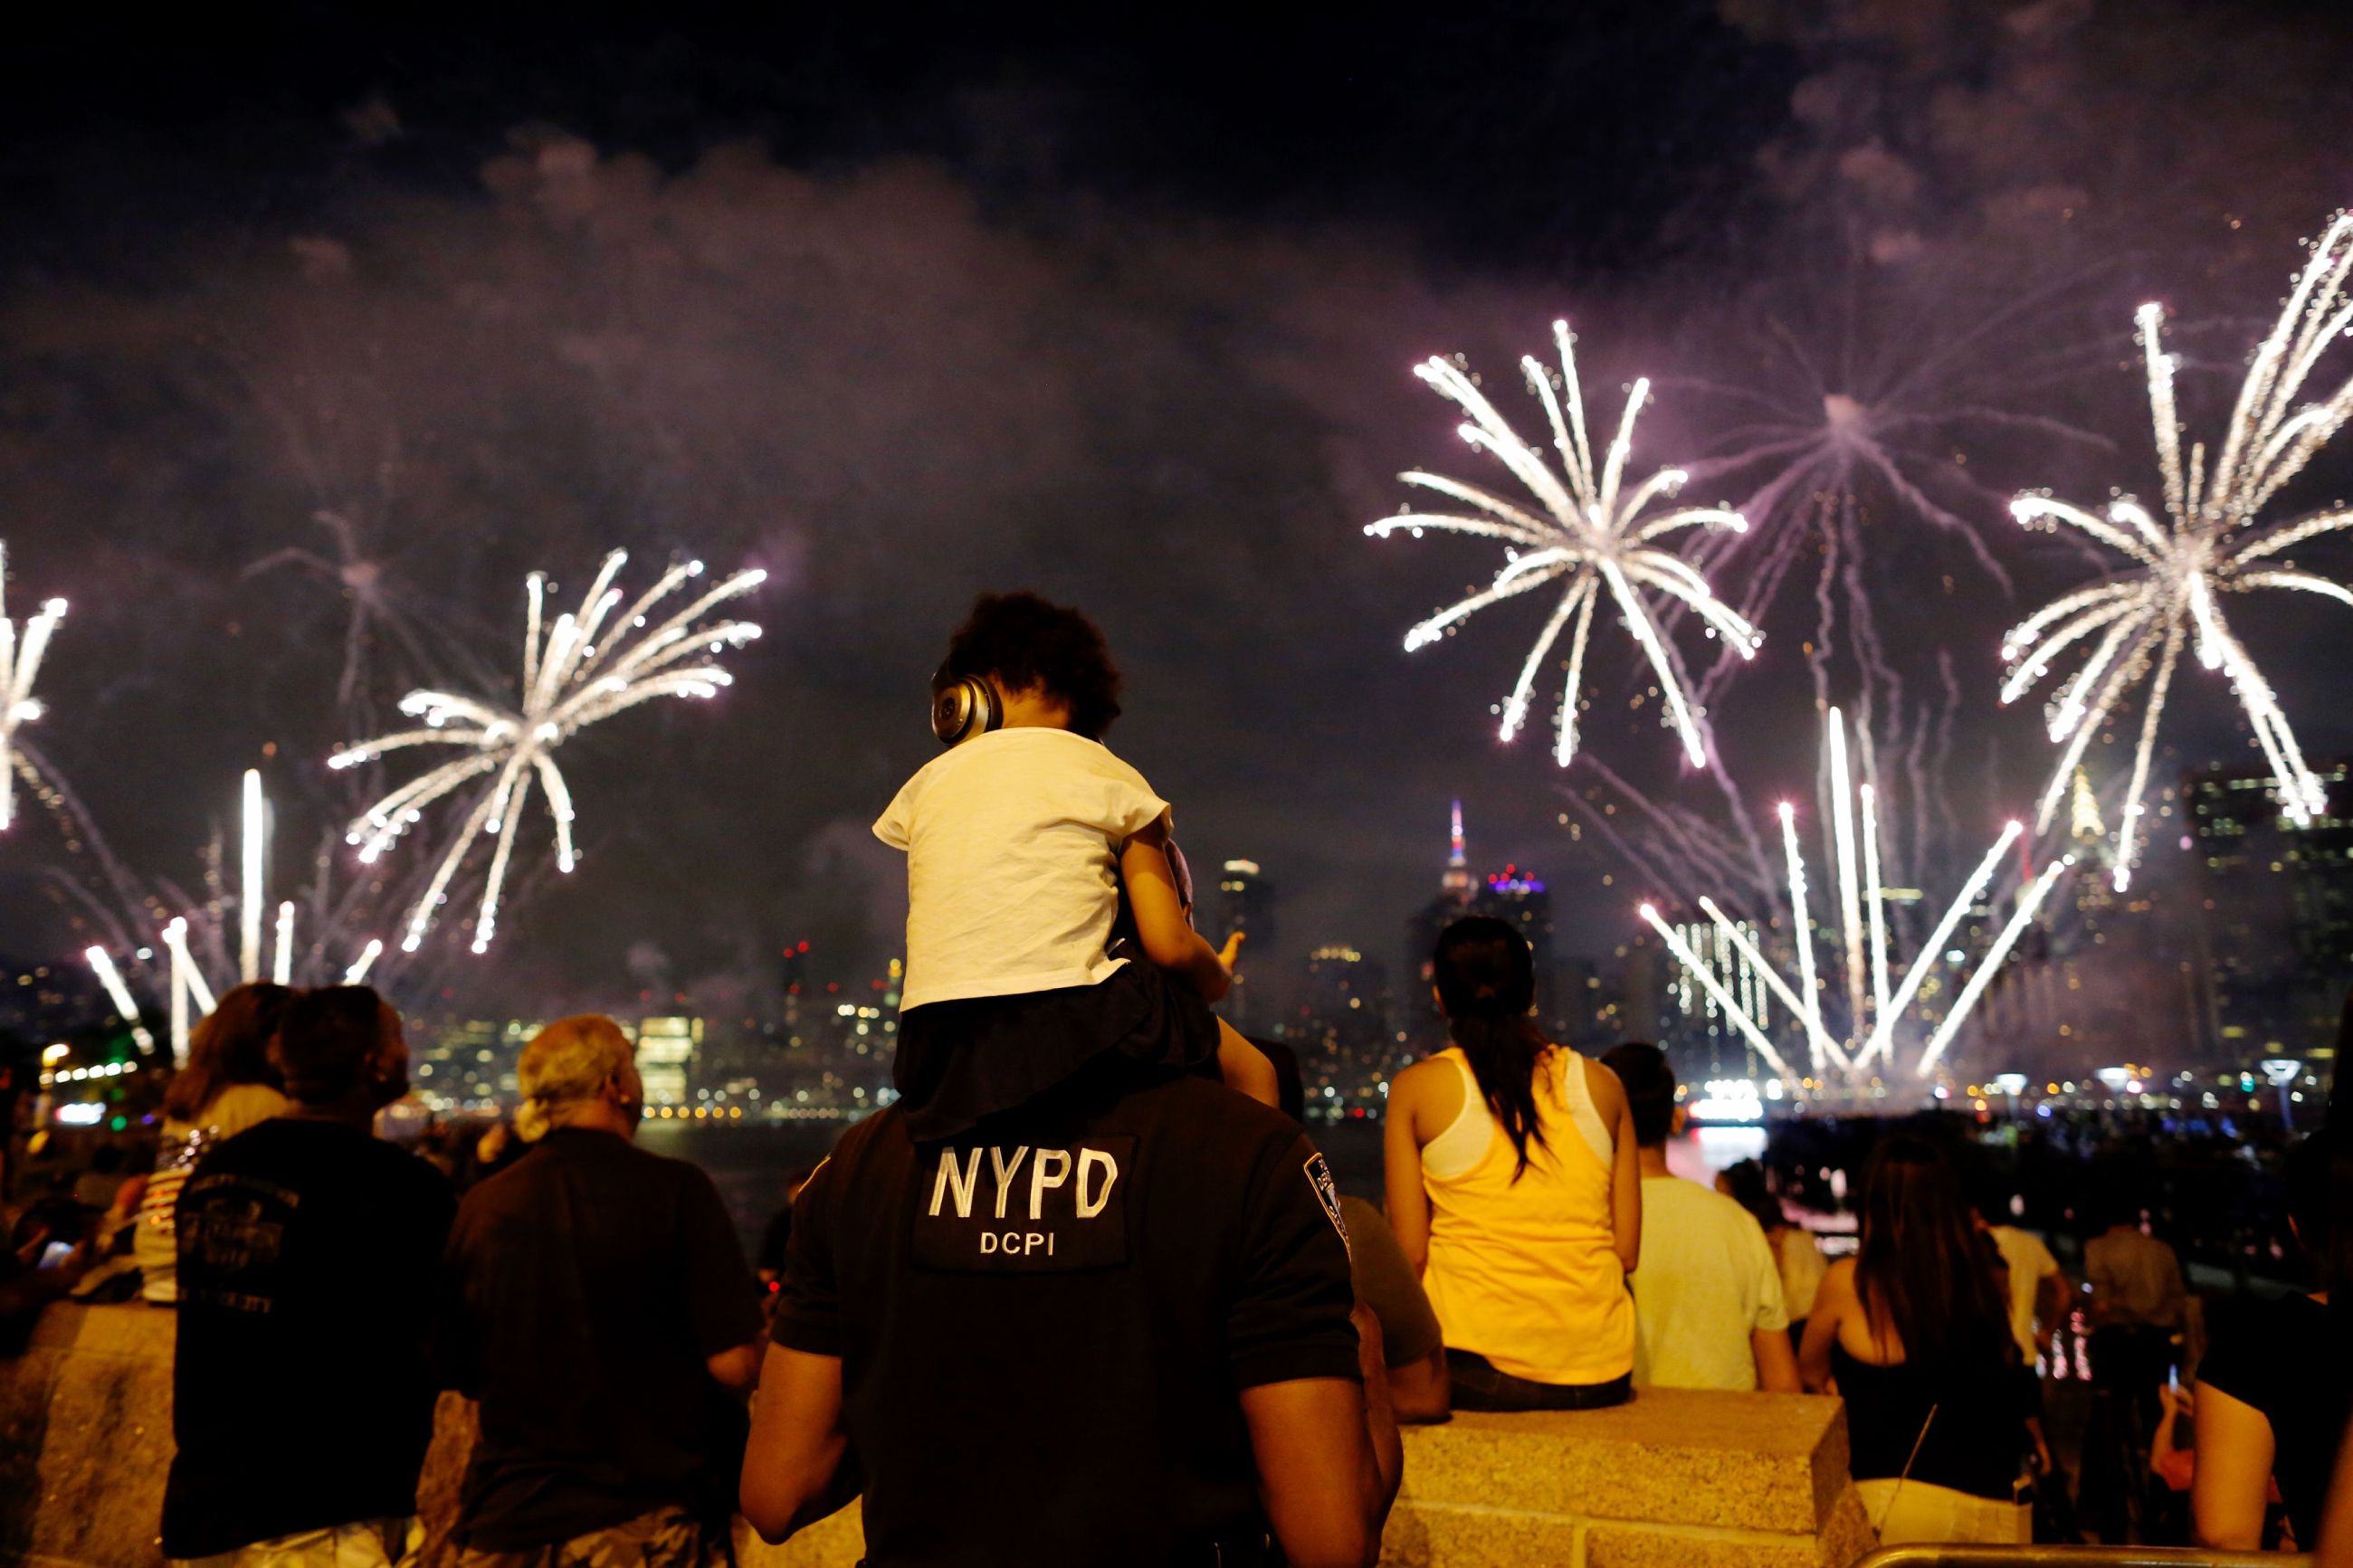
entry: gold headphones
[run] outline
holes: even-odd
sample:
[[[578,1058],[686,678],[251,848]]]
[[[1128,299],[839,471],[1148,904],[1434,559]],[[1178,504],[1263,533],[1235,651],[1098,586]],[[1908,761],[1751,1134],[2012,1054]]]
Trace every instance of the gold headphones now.
[[[996,689],[987,680],[975,677],[957,678],[944,684],[935,675],[931,720],[934,734],[944,745],[952,747],[972,738],[1001,728],[1004,722],[1003,704]]]

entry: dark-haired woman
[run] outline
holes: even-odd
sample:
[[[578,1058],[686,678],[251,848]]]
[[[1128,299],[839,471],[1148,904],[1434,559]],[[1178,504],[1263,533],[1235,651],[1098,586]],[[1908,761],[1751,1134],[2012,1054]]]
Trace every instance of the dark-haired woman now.
[[[190,1033],[186,1063],[174,1075],[164,1099],[164,1121],[155,1169],[143,1194],[132,1251],[142,1271],[142,1295],[152,1303],[177,1302],[174,1209],[188,1173],[206,1149],[290,1109],[278,1074],[269,1059],[269,1045],[290,990],[268,983],[247,983],[228,990]]]
[[[1838,1393],[1848,1405],[1852,1476],[1883,1543],[1912,1542],[2023,1542],[2031,1538],[2029,1510],[2016,1502],[2031,1410],[2021,1396],[1999,1256],[1978,1234],[1953,1166],[1936,1145],[1908,1135],[1883,1138],[1865,1170],[1858,1255],[1831,1266],[1818,1291],[1800,1352],[1800,1371],[1809,1391]]]
[[[2288,1213],[2293,1232],[2312,1264],[2311,1289],[2251,1305],[2217,1338],[2199,1366],[2195,1395],[2196,1457],[2191,1495],[2198,1543],[2208,1548],[2253,1550],[2262,1545],[2274,1480],[2298,1544],[2307,1550],[2319,1542],[2324,1506],[2353,1405],[2353,1318],[2340,1292],[2353,1286],[2353,1240],[2334,1215],[2349,1172],[2335,1163],[2328,1134],[2307,1137],[2288,1157],[2285,1173]]]
[[[1436,946],[1433,978],[1453,1044],[1392,1081],[1385,1121],[1386,1184],[1389,1217],[1442,1328],[1456,1409],[1578,1409],[1619,1404],[1630,1398],[1636,1320],[1625,1279],[1640,1254],[1641,1186],[1631,1116],[1623,1089],[1609,1070],[1544,1038],[1533,1018],[1534,971],[1528,943],[1505,921],[1477,916],[1450,925]]]

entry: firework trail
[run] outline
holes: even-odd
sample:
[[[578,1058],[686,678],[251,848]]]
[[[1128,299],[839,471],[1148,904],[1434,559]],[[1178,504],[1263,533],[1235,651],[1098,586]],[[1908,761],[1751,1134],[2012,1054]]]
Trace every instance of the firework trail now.
[[[19,783],[52,816],[69,854],[86,856],[95,864],[104,889],[131,915],[127,922],[109,908],[100,891],[52,867],[49,882],[100,927],[107,945],[122,950],[132,946],[132,932],[143,927],[135,881],[114,855],[91,816],[59,771],[21,732],[21,728],[43,718],[46,709],[32,694],[47,647],[68,608],[63,598],[51,598],[21,626],[5,614],[5,548],[0,543],[0,832],[14,826]]]
[[[365,688],[368,650],[374,638],[388,637],[396,643],[419,674],[437,668],[418,603],[393,584],[386,563],[369,554],[363,546],[355,522],[340,511],[322,510],[313,513],[313,520],[330,531],[337,549],[332,558],[298,546],[281,549],[249,563],[240,575],[248,578],[289,567],[337,585],[348,602],[349,613],[344,630],[343,667],[337,690],[339,703],[349,712]]]
[[[1717,599],[1697,570],[1654,542],[1694,525],[1741,530],[1740,514],[1722,508],[1688,508],[1651,513],[1650,507],[1680,492],[1688,477],[1682,469],[1665,468],[1630,490],[1622,483],[1636,418],[1649,395],[1648,379],[1635,382],[1615,437],[1597,466],[1588,434],[1583,397],[1567,323],[1554,322],[1561,381],[1531,355],[1521,362],[1528,386],[1546,410],[1560,469],[1518,436],[1458,364],[1435,356],[1416,368],[1416,374],[1470,416],[1459,430],[1466,443],[1496,458],[1539,503],[1542,514],[1473,485],[1419,470],[1401,474],[1404,482],[1468,505],[1482,515],[1406,510],[1366,526],[1367,535],[1439,530],[1504,541],[1507,562],[1491,584],[1413,626],[1404,641],[1409,652],[1433,641],[1482,608],[1559,582],[1562,592],[1504,706],[1501,736],[1508,742],[1525,724],[1539,670],[1564,631],[1569,630],[1569,652],[1557,724],[1556,761],[1565,767],[1575,754],[1583,666],[1597,605],[1607,595],[1650,663],[1687,759],[1695,769],[1707,766],[1706,744],[1682,672],[1637,589],[1649,588],[1690,609],[1745,658],[1759,641],[1754,627]]]
[[[1771,907],[1780,895],[1781,883],[1746,814],[1736,808],[1729,816],[1735,826],[1729,832],[1704,815],[1679,803],[1656,801],[1589,752],[1579,764],[1596,773],[1615,801],[1596,798],[1603,792],[1564,785],[1559,795],[1651,887],[1683,897],[1704,888],[1742,887],[1757,907]],[[1728,798],[1739,799],[1736,787]]]
[[[2281,553],[2302,542],[2353,527],[2353,510],[2330,510],[2288,521],[2261,521],[2263,510],[2353,414],[2353,378],[2321,401],[2297,405],[2298,395],[2327,347],[2353,329],[2353,307],[2344,290],[2353,262],[2353,214],[2339,214],[2314,248],[2272,332],[2255,351],[2217,454],[2196,441],[2184,457],[2174,393],[2175,360],[2161,350],[2162,307],[2147,303],[2137,313],[2165,509],[2162,521],[2132,497],[2118,494],[2103,516],[2042,493],[2021,496],[2011,504],[2017,521],[2031,528],[2073,530],[2126,559],[2121,571],[2044,605],[2006,634],[2003,702],[2010,702],[2040,684],[2062,655],[2098,636],[2045,707],[2051,740],[2063,748],[2039,809],[2037,832],[2047,830],[2090,742],[2136,689],[2147,682],[2132,769],[2116,837],[2114,886],[2124,890],[2140,852],[2144,792],[2165,707],[2184,647],[2229,679],[2274,778],[2283,813],[2300,826],[2326,806],[2325,789],[2306,761],[2272,689],[2225,619],[2221,596],[2271,589],[2316,594],[2353,605],[2353,589],[2297,567]]]
[[[32,689],[49,639],[67,611],[63,598],[47,599],[39,612],[26,622],[20,634],[16,621],[5,616],[5,544],[0,544],[0,832],[13,826],[15,812],[15,784],[20,773],[28,785],[38,790],[42,780],[16,742],[19,727],[43,717],[43,704],[32,696]]]
[[[111,950],[131,947],[131,932],[149,927],[148,906],[139,884],[111,847],[90,811],[58,770],[36,748],[19,736],[14,746],[17,760],[35,798],[50,813],[69,854],[88,858],[96,867],[100,885],[95,888],[53,866],[45,869],[51,886],[66,896],[93,922]]]
[[[42,798],[57,815],[69,849],[93,856],[104,873],[103,881],[88,885],[56,867],[46,868],[46,881],[75,929],[96,934],[99,947],[123,954],[127,984],[169,996],[174,981],[165,961],[176,944],[180,969],[207,993],[235,984],[240,971],[242,876],[232,887],[227,843],[219,834],[198,854],[202,874],[196,893],[167,876],[144,885],[114,858],[87,812],[46,763],[36,763],[44,775]],[[392,929],[429,882],[433,868],[427,864],[395,879],[375,867],[348,879],[339,877],[343,832],[322,835],[309,880],[294,893],[299,942],[288,943],[282,924],[271,951],[273,974],[284,973],[297,984],[324,984],[343,972],[372,944],[381,956],[383,944],[373,933]],[[441,966],[427,956],[394,953],[390,963],[369,962],[378,985],[413,982],[419,993],[438,989]],[[536,889],[536,877],[523,877],[503,900],[510,907]],[[159,934],[168,926],[176,926],[176,938],[158,952]]]
[[[348,768],[392,751],[427,745],[458,746],[467,752],[393,790],[353,822],[346,837],[372,865],[436,802],[486,776],[491,778],[408,917],[401,948],[416,952],[477,837],[487,834],[496,842],[475,921],[473,950],[482,952],[491,939],[518,826],[535,782],[545,792],[555,827],[558,868],[568,873],[574,864],[572,794],[554,759],[557,750],[579,731],[649,700],[665,697],[712,698],[733,679],[710,658],[758,637],[759,627],[744,621],[696,625],[712,607],[756,588],[766,574],[754,570],[737,572],[657,624],[650,619],[657,606],[704,572],[700,561],[673,566],[626,610],[615,583],[628,553],[609,552],[579,609],[543,626],[544,574],[527,578],[521,704],[514,708],[440,691],[412,691],[398,706],[423,726],[354,743],[330,756],[330,767]]]
[[[1637,912],[1777,1073],[1795,1087],[1803,1081],[1771,1044],[1757,998],[1769,994],[1797,1020],[1814,1072],[1835,1071],[1861,1083],[1878,1061],[1894,1068],[1898,1037],[1968,911],[1989,888],[2023,829],[2010,823],[1948,903],[1898,979],[1889,958],[1894,931],[1886,906],[1878,800],[1873,787],[1852,778],[1843,715],[1834,708],[1828,714],[1823,744],[1834,797],[1829,836],[1833,875],[1819,890],[1809,877],[1790,803],[1777,807],[1785,854],[1788,942],[1797,962],[1791,977],[1714,895],[1701,895],[1694,902],[1714,933],[1720,962],[1713,965],[1694,945],[1689,931],[1668,921],[1654,903],[1644,903]],[[2054,860],[2020,888],[2011,915],[1929,1035],[1913,1070],[1929,1077],[2071,858]],[[1837,935],[1832,963],[1818,965],[1812,897],[1820,896],[1821,923]]]
[[[1789,916],[1786,857],[1778,835],[1768,854],[1738,784],[1722,768],[1706,776],[1729,808],[1705,812],[1671,799],[1657,799],[1599,759],[1588,753],[1577,765],[1593,773],[1599,784],[1561,786],[1562,801],[1647,885],[1687,908],[1705,890],[1771,921]],[[1934,723],[1925,704],[1910,710],[1917,721],[1903,726],[1883,718],[1883,731],[1876,739],[1858,717],[1845,726],[1849,749],[1842,770],[1825,733],[1815,769],[1816,821],[1835,826],[1841,776],[1855,778],[1873,796],[1876,828],[1868,840],[1878,847],[1891,886],[1935,885],[1961,874],[1950,852],[1957,817],[1951,802],[1939,786],[1953,736],[1948,709],[1958,701],[1948,658],[1943,667],[1948,701],[1947,716]],[[1891,931],[1900,936],[1911,928],[1913,911],[1898,904],[1884,910]]]
[[[1749,384],[1680,378],[1673,382],[1734,412],[1691,471],[1704,481],[1739,480],[1754,486],[1736,506],[1751,525],[1748,539],[1704,541],[1694,553],[1694,564],[1713,574],[1736,551],[1746,557],[1738,614],[1760,625],[1793,568],[1818,546],[1826,557],[1817,597],[1827,599],[1834,583],[1858,644],[1847,649],[1862,678],[1862,715],[1869,726],[1876,693],[1901,680],[1876,641],[1867,575],[1867,515],[1875,500],[1917,517],[1965,545],[1977,568],[2007,594],[2010,580],[1971,515],[1995,516],[2009,498],[1971,475],[1958,443],[2000,431],[2029,431],[2106,448],[2109,443],[2093,432],[2007,406],[2024,392],[2080,375],[2093,355],[2089,345],[2049,350],[2042,342],[2073,335],[2052,327],[2053,310],[2081,285],[2080,275],[2027,292],[1958,331],[1938,333],[1944,304],[1865,303],[1851,287],[1825,325],[1819,308],[1796,314],[1803,332],[1773,312],[1750,347],[1757,369]],[[1720,657],[1698,682],[1699,700],[1713,701],[1738,667]],[[1824,637],[1815,649],[1818,700],[1828,702],[1831,642]]]

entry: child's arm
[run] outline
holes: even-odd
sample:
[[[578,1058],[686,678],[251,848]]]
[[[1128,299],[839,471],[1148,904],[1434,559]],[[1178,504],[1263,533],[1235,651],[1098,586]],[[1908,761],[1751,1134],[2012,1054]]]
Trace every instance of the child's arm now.
[[[1222,1001],[1231,985],[1231,973],[1219,953],[1187,921],[1164,847],[1166,837],[1165,826],[1155,824],[1128,840],[1121,848],[1120,866],[1130,905],[1146,956],[1159,969],[1186,977],[1208,1002]]]
[[[1273,1064],[1261,1050],[1221,1018],[1218,1022],[1219,1039],[1218,1063],[1221,1079],[1228,1087],[1270,1107],[1281,1109],[1280,1088]]]

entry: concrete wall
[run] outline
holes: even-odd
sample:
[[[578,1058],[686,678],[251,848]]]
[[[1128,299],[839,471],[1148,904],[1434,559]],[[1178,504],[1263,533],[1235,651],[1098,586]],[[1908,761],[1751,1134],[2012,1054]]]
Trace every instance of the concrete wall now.
[[[1651,1391],[1615,1411],[1504,1416],[1463,1414],[1443,1426],[1409,1431],[1405,1488],[1387,1533],[1382,1562],[1401,1568],[1559,1565],[1573,1568],[1845,1568],[1873,1543],[1848,1476],[1843,1411],[1835,1399]],[[81,1309],[51,1307],[24,1357],[0,1363],[0,1563],[146,1568],[162,1563],[155,1534],[168,1459],[172,1314],[140,1307]],[[426,1563],[438,1563],[472,1428],[469,1407],[449,1396],[420,1492],[431,1532]],[[850,1568],[862,1543],[852,1508],[776,1549],[744,1541],[744,1568]]]

